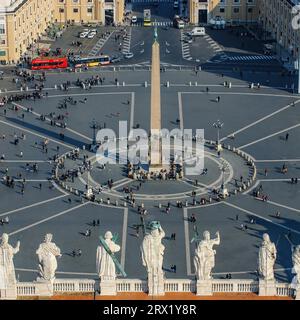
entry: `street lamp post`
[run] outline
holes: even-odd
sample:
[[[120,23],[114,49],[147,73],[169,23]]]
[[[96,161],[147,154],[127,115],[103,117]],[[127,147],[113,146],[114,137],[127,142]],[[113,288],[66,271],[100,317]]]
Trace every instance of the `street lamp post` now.
[[[93,129],[93,135],[92,144],[91,148],[93,148],[97,145],[96,136],[96,130],[102,129],[101,128],[101,126],[94,118],[91,122],[90,128]]]
[[[298,94],[300,94],[300,47],[298,50]]]
[[[223,123],[219,120],[217,120],[213,125],[213,127],[217,129],[217,136],[216,147],[217,151],[221,151],[222,149],[220,142],[220,131],[222,128],[224,124],[225,123]]]

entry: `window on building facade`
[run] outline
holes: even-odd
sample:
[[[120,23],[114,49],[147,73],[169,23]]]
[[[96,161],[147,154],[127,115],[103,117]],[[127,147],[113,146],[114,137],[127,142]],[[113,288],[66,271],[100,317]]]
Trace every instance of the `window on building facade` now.
[[[6,30],[5,32],[5,26],[4,22],[1,22],[0,20],[0,34],[5,34]]]

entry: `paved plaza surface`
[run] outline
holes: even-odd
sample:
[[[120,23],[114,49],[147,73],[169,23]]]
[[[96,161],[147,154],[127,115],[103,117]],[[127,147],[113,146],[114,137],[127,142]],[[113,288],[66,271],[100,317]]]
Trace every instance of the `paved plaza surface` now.
[[[297,245],[300,241],[300,209],[299,184],[291,184],[291,178],[299,178],[300,166],[299,136],[300,96],[293,93],[294,75],[283,74],[279,62],[275,60],[254,59],[250,62],[242,59],[230,60],[230,57],[262,56],[261,46],[255,39],[238,42],[236,34],[229,31],[208,31],[208,37],[195,40],[189,47],[190,60],[183,52],[180,30],[165,28],[172,17],[157,16],[162,65],[171,67],[161,73],[162,129],[204,129],[205,141],[205,166],[208,174],[187,176],[178,181],[168,180],[134,181],[127,178],[124,165],[108,165],[104,168],[96,162],[95,154],[87,149],[93,139],[93,124],[112,129],[118,134],[119,122],[126,121],[129,129],[137,127],[150,131],[150,70],[94,69],[76,73],[55,71],[47,73],[41,99],[19,99],[0,108],[0,168],[0,219],[9,218],[9,223],[0,224],[0,233],[8,232],[12,245],[21,240],[21,249],[14,259],[17,275],[20,281],[36,280],[38,260],[35,252],[47,233],[52,233],[56,244],[61,248],[63,255],[58,261],[57,278],[77,277],[96,279],[96,249],[99,244],[99,236],[111,229],[122,249],[117,255],[129,278],[146,279],[146,271],[142,264],[139,248],[143,238],[143,226],[138,233],[136,226],[141,224],[147,228],[147,222],[159,220],[166,234],[165,240],[164,268],[167,278],[194,278],[193,257],[196,243],[193,239],[207,230],[213,235],[220,230],[221,243],[217,248],[216,265],[213,271],[215,278],[224,278],[230,272],[233,278],[257,278],[257,256],[263,233],[267,232],[277,247],[278,255],[275,267],[276,279],[289,282],[292,277],[291,247],[286,235]],[[75,195],[53,181],[54,159],[75,149],[80,148],[79,158],[74,160],[68,158],[60,173],[78,168],[82,163],[84,154],[92,162],[92,169],[73,180],[65,180],[66,185],[84,193],[87,184],[102,191],[97,194],[97,202],[90,202]],[[150,65],[151,47],[153,40],[153,28],[132,27],[126,27],[130,37],[130,49],[135,58],[118,64]],[[251,157],[257,170],[256,179],[243,191],[235,195],[233,191],[241,185],[241,176],[247,180],[252,170],[244,158],[226,149],[218,156],[209,142],[217,140],[217,132],[213,125],[218,119],[224,124],[220,132],[221,142],[239,149]],[[25,83],[29,90],[20,92],[20,85],[11,80],[17,77],[7,69],[0,83],[0,97],[33,93],[36,81]],[[99,28],[98,38],[86,41],[82,50],[87,53],[94,49],[102,34],[109,30],[112,34],[98,51],[112,55],[119,52],[119,45],[114,37],[115,28]],[[222,184],[222,166],[226,162],[224,179],[231,196],[223,201],[216,201],[213,191]],[[65,31],[63,39],[59,39],[52,46],[68,49],[81,27]],[[88,80],[98,75],[103,79],[103,83],[86,90],[76,85],[77,80]],[[203,71],[172,69],[172,65],[193,65],[203,64]],[[253,191],[260,186],[269,201],[262,201],[253,196]],[[128,203],[126,189],[131,189],[136,199],[135,208]],[[6,174],[15,179],[15,188],[9,188],[3,179]],[[65,128],[51,124],[51,120],[60,116],[66,124]],[[148,213],[141,218],[137,207],[143,203]],[[69,90],[60,90],[60,84],[69,82]],[[260,83],[260,88],[249,89],[250,82]],[[83,255],[72,257],[72,251],[80,249]],[[136,2],[136,7],[141,13],[144,4]],[[231,89],[223,86],[224,81],[231,82]],[[113,186],[109,189],[107,181],[113,178]],[[176,207],[177,201],[183,201],[183,208]],[[91,237],[84,236],[87,229],[91,229]],[[212,200],[201,205],[201,198]],[[283,164],[288,168],[287,173],[282,173]],[[189,222],[192,215],[197,219],[195,223]],[[167,7],[172,5],[167,1],[160,5]],[[194,205],[192,191],[197,192]],[[99,225],[93,226],[93,220],[99,220]],[[177,234],[175,240],[171,240],[171,233]],[[176,274],[169,268],[175,264]],[[241,225],[247,225],[248,230],[242,230]],[[20,143],[13,143],[17,137]],[[169,202],[171,210],[166,211]]]

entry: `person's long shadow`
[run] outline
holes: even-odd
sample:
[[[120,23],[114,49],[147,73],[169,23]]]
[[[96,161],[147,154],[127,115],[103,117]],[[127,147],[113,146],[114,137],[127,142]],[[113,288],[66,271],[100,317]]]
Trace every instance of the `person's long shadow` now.
[[[63,140],[60,136],[59,133],[54,132],[49,130],[24,121],[23,120],[21,121],[18,119],[10,117],[5,118],[9,121],[18,125],[37,132],[57,140],[77,147],[81,147],[82,145],[86,144],[86,142],[78,140],[75,139],[65,135]]]

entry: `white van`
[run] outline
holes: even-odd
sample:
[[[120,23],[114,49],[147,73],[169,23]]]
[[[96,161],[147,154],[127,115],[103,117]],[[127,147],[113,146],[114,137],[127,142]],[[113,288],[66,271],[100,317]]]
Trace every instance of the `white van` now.
[[[204,27],[196,27],[192,29],[191,34],[193,36],[203,36],[207,33],[206,32]]]

